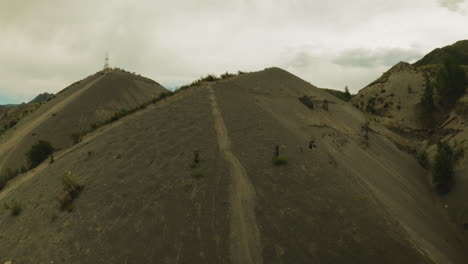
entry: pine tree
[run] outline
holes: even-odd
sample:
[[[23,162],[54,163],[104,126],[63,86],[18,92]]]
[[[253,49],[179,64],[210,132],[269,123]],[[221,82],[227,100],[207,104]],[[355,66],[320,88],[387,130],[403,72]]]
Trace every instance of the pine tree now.
[[[435,108],[433,96],[433,84],[429,79],[429,77],[426,73],[425,77],[425,81],[426,80],[424,93],[421,98],[420,105],[421,103],[421,118],[423,122],[427,124],[431,121]]]
[[[439,142],[437,145],[437,151],[434,162],[433,171],[433,181],[439,194],[444,194],[449,193],[453,185],[454,167],[456,160],[455,160],[453,151],[449,144],[445,142]]]
[[[349,91],[347,84],[345,87],[345,98],[346,100],[344,101],[348,101],[350,100],[352,96],[350,92]]]
[[[466,83],[467,83],[465,74],[462,68],[457,65],[453,59],[448,58],[445,62],[442,70],[438,73],[437,78],[437,84],[436,88],[440,99],[440,104],[445,112],[449,111],[452,106],[457,99],[464,93]]]

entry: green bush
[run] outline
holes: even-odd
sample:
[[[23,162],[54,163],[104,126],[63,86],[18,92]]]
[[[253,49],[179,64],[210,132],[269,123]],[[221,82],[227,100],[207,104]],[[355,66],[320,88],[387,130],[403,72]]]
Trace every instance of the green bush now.
[[[425,74],[425,89],[420,101],[421,109],[421,119],[425,125],[429,125],[432,124],[433,115],[436,109],[435,106],[433,96],[434,83],[429,80],[429,76]]]
[[[216,76],[217,75],[211,74],[210,74],[205,77],[203,77],[199,80],[203,81],[207,81],[210,82],[215,81],[220,79]]]
[[[427,155],[427,153],[426,151],[422,151],[417,154],[417,159],[419,163],[423,168],[427,169],[429,167],[429,163]]]
[[[432,172],[433,176],[433,181],[436,187],[437,192],[442,195],[450,192],[454,184],[454,168],[458,160],[462,157],[463,153],[463,149],[454,149],[446,142],[441,141],[437,145],[437,152],[434,159]]]
[[[51,144],[50,142],[43,140],[39,140],[37,143],[32,146],[30,150],[27,154],[27,158],[31,169],[36,167],[53,153],[54,149]]]
[[[82,133],[77,132],[75,134],[74,132],[71,136],[71,138],[74,144],[76,144],[80,143],[82,135],[80,134]]]
[[[236,76],[234,75],[236,74],[232,74],[228,72],[225,73],[220,76],[221,79],[226,79],[232,77]]]
[[[443,69],[438,72],[437,78],[436,87],[439,97],[439,102],[442,107],[444,112],[449,111],[453,106],[455,102],[460,96],[464,94],[465,88],[466,82],[467,84],[466,76],[463,70],[460,66],[456,64],[454,60],[450,58],[446,58]]]
[[[73,202],[79,195],[83,189],[84,187],[83,185],[79,183],[78,179],[74,178],[71,174],[70,172],[65,173],[65,174],[62,179],[63,187],[65,192],[63,195],[59,200],[59,209],[62,211],[67,211],[69,212],[73,210]]]
[[[190,165],[190,168],[196,168],[200,165],[198,163],[194,162]]]
[[[346,102],[348,102],[352,97],[352,96],[349,91],[347,85],[344,92],[342,91],[330,89],[323,89],[323,90],[332,95]]]
[[[164,92],[160,94],[159,93],[158,100],[164,99],[163,98],[171,96],[173,93],[169,91],[168,92]]]
[[[203,177],[203,174],[201,170],[197,169],[196,169],[192,171],[192,177],[196,178],[200,178]]]
[[[410,84],[409,86],[408,84],[407,89],[408,93],[411,94],[413,93],[413,90]]]
[[[273,158],[273,164],[278,166],[287,164],[287,158],[283,156],[276,156],[274,157]]]
[[[18,201],[14,200],[13,200],[9,202],[5,202],[4,205],[5,209],[10,211],[10,213],[12,216],[16,216],[20,214],[22,211],[22,206]]]

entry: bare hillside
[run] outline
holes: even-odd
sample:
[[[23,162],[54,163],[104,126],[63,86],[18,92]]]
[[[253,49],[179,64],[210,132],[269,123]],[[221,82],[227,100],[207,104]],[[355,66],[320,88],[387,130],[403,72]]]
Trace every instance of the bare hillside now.
[[[73,144],[72,134],[78,134],[89,129],[95,123],[107,119],[120,110],[133,108],[157,96],[167,90],[154,81],[119,70],[99,72],[73,84],[60,92],[51,100],[42,104],[40,108],[23,118],[16,124],[14,130],[8,130],[1,136],[0,155],[0,176],[7,169],[17,170],[22,167],[27,167],[26,154],[30,147],[39,140],[49,140],[56,149],[63,149]]]
[[[262,71],[238,76],[215,82],[205,82],[177,93],[144,110],[88,134],[81,143],[56,153],[56,161],[52,164],[45,163],[15,180],[0,192],[0,201],[18,200],[23,207],[21,214],[12,217],[6,210],[0,212],[0,262],[10,260],[16,263],[312,263],[465,263],[467,258],[462,238],[447,217],[445,209],[428,186],[424,171],[412,156],[399,149],[379,131],[388,131],[379,123],[371,122],[367,130],[366,117],[359,110],[279,68],[272,68]],[[63,196],[62,176],[69,172],[84,188],[74,202],[72,212],[59,211],[57,199]],[[284,164],[275,165],[272,161],[277,144]],[[200,150],[200,164],[193,166],[194,150]],[[98,77],[87,82],[100,82]],[[328,107],[321,107],[326,98]]]

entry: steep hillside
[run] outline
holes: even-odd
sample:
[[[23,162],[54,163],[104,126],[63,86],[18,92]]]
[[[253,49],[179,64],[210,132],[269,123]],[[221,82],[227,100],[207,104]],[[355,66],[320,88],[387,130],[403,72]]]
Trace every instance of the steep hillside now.
[[[352,104],[357,108],[365,112],[372,114],[382,122],[391,128],[402,130],[406,129],[409,134],[411,130],[420,129],[424,127],[419,117],[419,103],[425,87],[424,72],[408,63],[400,62],[385,73],[380,78],[361,90],[351,100]]]
[[[42,93],[37,96],[32,100],[28,103],[39,103],[47,101],[50,99],[51,99],[55,96],[52,94],[46,93]]]
[[[26,153],[37,140],[46,140],[51,142],[54,148],[61,149],[68,147],[74,143],[72,136],[87,130],[95,123],[107,119],[120,110],[132,108],[150,100],[167,90],[154,81],[119,70],[99,72],[73,84],[60,92],[51,100],[42,104],[40,108],[23,118],[15,125],[15,129],[6,131],[1,137],[0,154],[0,177],[7,169],[16,170],[27,166]]]
[[[468,154],[468,81],[465,85],[465,93],[455,101],[449,111],[443,111],[443,107],[438,103],[440,96],[438,89],[441,80],[439,74],[446,66],[442,65],[448,60],[454,61],[458,64],[468,64],[468,41],[461,41],[449,46],[435,50],[413,65],[403,62],[398,64],[368,86],[364,88],[351,100],[354,106],[365,112],[368,117],[382,124],[392,131],[378,130],[383,134],[392,139],[401,148],[415,156],[427,153],[427,174],[428,181],[433,182],[433,172],[434,160],[437,150],[437,142],[445,141],[455,148],[463,149]],[[468,229],[468,203],[466,197],[468,190],[468,155],[466,154],[458,162],[454,169],[454,186],[450,193],[440,198],[447,208],[453,222],[462,229],[465,236]],[[428,84],[432,86],[434,107],[433,114],[423,112],[422,99]],[[468,67],[464,65],[459,65],[465,72],[468,77]],[[427,83],[425,76],[429,79]]]
[[[260,72],[245,74],[214,82],[201,82],[197,86],[186,89],[139,112],[88,134],[81,143],[56,153],[56,161],[51,164],[45,163],[10,183],[0,194],[0,201],[17,200],[24,208],[18,216],[11,216],[8,211],[0,211],[0,262],[10,260],[14,263],[335,263],[465,263],[467,258],[461,238],[446,216],[445,210],[428,187],[423,170],[411,156],[401,151],[379,131],[385,131],[384,127],[372,121],[368,130],[365,116],[350,105],[278,68],[272,68]],[[64,172],[69,173],[85,188],[74,201],[72,212],[59,211],[56,197],[64,197],[62,182]],[[274,165],[272,159],[277,145],[285,165]],[[194,150],[199,150],[200,164],[193,164]],[[328,107],[321,107],[326,98]]]
[[[9,107],[0,107],[0,138],[8,129],[13,129],[19,121],[30,114],[42,105],[38,103],[33,103],[23,104],[25,103]]]
[[[438,48],[434,50],[415,63],[414,65],[418,67],[427,65],[436,64],[442,64],[448,59],[453,59],[457,64],[462,65],[468,65],[468,40],[464,40],[456,42],[452,45],[447,46],[442,48]]]

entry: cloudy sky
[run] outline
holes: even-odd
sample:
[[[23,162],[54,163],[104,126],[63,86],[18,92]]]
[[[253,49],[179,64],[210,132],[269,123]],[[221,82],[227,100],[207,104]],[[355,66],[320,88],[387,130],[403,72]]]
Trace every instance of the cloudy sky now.
[[[111,65],[147,76],[167,87],[180,86],[208,73],[219,74],[226,71],[252,71],[274,66],[283,68],[320,87],[342,89],[347,84],[353,93],[376,78],[384,71],[399,61],[414,61],[435,48],[451,44],[462,39],[468,39],[468,1],[462,0],[285,0],[173,0],[169,1],[155,0],[132,1],[58,0],[0,0],[0,104],[28,101],[41,92],[57,92],[70,84],[103,68],[105,53],[109,52]]]

